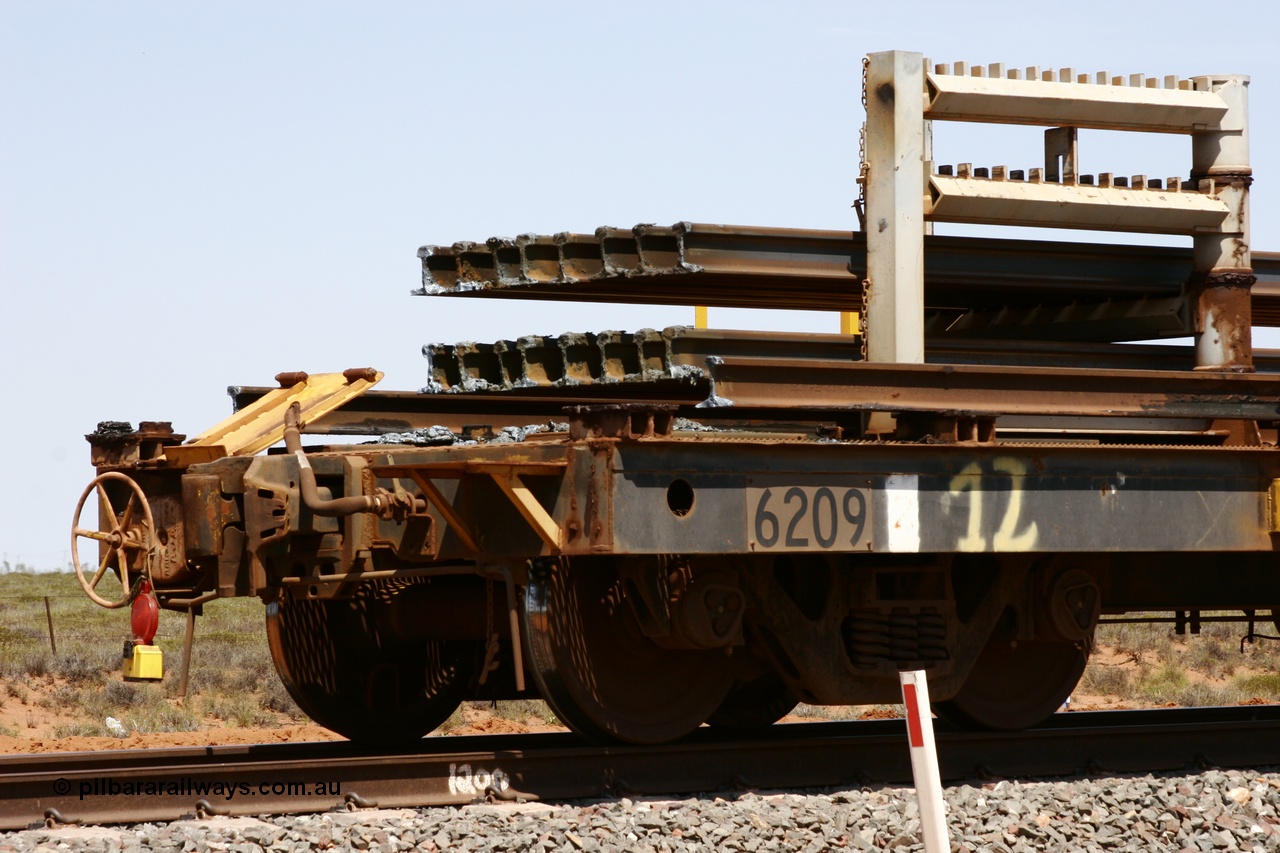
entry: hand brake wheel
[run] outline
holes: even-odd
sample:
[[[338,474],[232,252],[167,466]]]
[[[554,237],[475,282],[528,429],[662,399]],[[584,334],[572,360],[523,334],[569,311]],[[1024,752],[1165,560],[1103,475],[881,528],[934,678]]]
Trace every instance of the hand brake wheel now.
[[[149,579],[157,553],[155,525],[149,503],[142,489],[134,480],[120,472],[106,472],[94,478],[82,494],[74,512],[71,556],[78,580],[89,598],[103,607],[114,609],[127,605],[133,598],[129,576],[131,567]],[[79,538],[97,540],[101,556],[97,570],[91,579],[87,578],[78,554]],[[95,591],[108,569],[116,569],[120,580],[122,593],[119,599],[104,598]],[[90,495],[97,493],[100,509],[99,527],[109,525],[109,529],[91,529],[80,526],[81,516]],[[129,490],[121,508],[118,512],[105,485],[112,482],[121,483]]]

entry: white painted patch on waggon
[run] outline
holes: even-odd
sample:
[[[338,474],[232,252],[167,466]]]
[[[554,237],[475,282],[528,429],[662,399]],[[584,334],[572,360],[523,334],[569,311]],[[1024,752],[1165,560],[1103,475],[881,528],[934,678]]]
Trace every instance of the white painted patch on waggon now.
[[[887,543],[889,552],[906,552],[915,553],[920,551],[920,535],[918,481],[918,475],[897,474],[888,476],[885,481],[884,493],[885,497]]]

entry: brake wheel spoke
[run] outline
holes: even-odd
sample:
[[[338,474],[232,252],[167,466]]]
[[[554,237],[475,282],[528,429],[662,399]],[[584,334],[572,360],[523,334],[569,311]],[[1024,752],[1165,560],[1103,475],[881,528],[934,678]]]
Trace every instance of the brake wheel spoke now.
[[[134,495],[131,493],[128,501],[120,518],[119,525],[120,530],[127,535],[131,525],[134,505]]]
[[[104,487],[101,483],[98,483],[96,489],[100,502],[100,510],[104,518],[110,518],[114,530],[119,528],[117,516]]]

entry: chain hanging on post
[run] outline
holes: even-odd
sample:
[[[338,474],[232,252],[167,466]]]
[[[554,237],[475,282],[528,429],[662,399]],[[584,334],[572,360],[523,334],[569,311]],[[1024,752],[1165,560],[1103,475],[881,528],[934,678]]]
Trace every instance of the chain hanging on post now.
[[[866,232],[866,186],[869,169],[866,158],[866,140],[867,126],[865,117],[859,131],[859,172],[856,182],[858,186],[858,197],[854,205],[859,222],[859,230]],[[861,94],[861,103],[865,115],[867,103],[867,91],[868,69],[870,61],[869,57],[864,56],[862,63]],[[862,316],[865,317],[865,299],[864,299]]]
[[[866,144],[867,124],[865,119],[867,96],[868,70],[871,59],[865,55],[862,62],[861,95],[861,102],[864,112],[864,119],[859,131],[859,170],[856,182],[858,186],[858,196],[853,206],[859,222],[859,231],[866,233],[866,190],[869,171],[866,155]],[[847,313],[842,315],[842,332],[858,334],[861,361],[867,361],[867,324],[866,326],[869,281],[862,279],[859,311],[851,318]],[[845,328],[847,324],[851,327],[856,318],[857,329]]]
[[[869,279],[864,278],[861,282],[860,309],[859,314],[859,346],[861,361],[868,361],[868,353],[867,342],[868,336],[867,313],[869,298],[870,283]]]

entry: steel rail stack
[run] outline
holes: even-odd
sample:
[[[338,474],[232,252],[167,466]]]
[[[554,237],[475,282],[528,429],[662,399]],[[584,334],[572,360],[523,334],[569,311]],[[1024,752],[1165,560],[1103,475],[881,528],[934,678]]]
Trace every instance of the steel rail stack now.
[[[591,234],[526,235],[420,248],[423,273],[420,295],[775,309],[856,310],[866,267],[866,233],[715,225],[683,222],[668,227],[640,224],[629,230],[603,226]],[[925,305],[930,329],[955,334],[954,321],[966,311],[1051,308],[1145,300],[1176,316],[1179,297],[1193,270],[1192,251],[1183,248],[929,235],[924,238]],[[1268,252],[1252,255],[1256,282],[1252,294],[1255,325],[1280,325],[1280,255]],[[1134,327],[1132,339],[1184,335],[1185,328]],[[1099,327],[1075,332],[1121,341]],[[1009,337],[1037,338],[1010,330]]]

